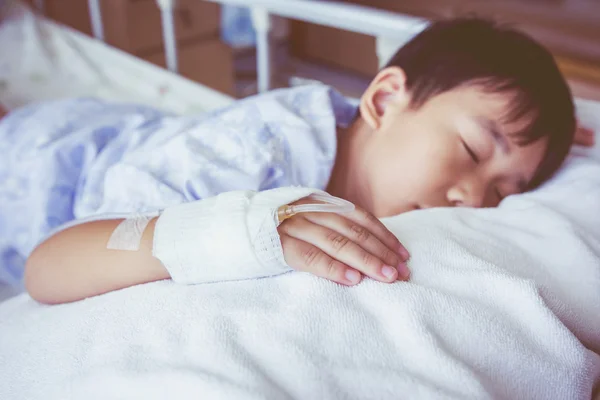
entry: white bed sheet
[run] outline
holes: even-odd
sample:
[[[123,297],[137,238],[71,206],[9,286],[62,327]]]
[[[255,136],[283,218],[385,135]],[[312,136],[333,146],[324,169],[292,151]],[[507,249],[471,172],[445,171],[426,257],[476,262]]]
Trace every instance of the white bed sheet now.
[[[232,102],[232,98],[144,61],[71,29],[54,23],[34,13],[19,2],[7,2],[3,4],[0,32],[0,103],[11,109],[33,102],[52,99],[82,96],[92,96],[115,101],[140,103],[180,114],[199,113],[224,106]]]

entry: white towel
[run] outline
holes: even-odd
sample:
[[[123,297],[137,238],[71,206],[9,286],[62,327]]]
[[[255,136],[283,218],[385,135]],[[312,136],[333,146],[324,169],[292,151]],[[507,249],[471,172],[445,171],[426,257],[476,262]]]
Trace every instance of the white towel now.
[[[291,273],[273,278],[191,286],[176,285],[168,281],[138,286],[71,304],[43,307],[24,295],[0,304],[0,399],[342,399],[384,399],[407,398],[432,399],[589,399],[600,380],[600,214],[593,207],[600,204],[600,164],[574,164],[560,178],[570,194],[549,188],[543,197],[536,193],[507,199],[499,210],[444,209],[413,212],[386,221],[411,251],[412,281],[389,285],[367,280],[352,289],[301,273]],[[580,181],[581,174],[593,178]],[[593,210],[581,216],[581,209]]]

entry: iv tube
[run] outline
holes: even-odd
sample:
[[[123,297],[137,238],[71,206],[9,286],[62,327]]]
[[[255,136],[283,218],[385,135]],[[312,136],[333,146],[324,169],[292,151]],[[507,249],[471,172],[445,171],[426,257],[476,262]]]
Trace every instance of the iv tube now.
[[[285,205],[278,208],[277,213],[278,222],[280,223],[298,213],[315,212],[323,212],[338,213],[342,214],[354,211],[355,207],[353,204],[345,200],[323,193],[317,193],[309,196],[310,199],[317,201],[317,203],[311,204]]]

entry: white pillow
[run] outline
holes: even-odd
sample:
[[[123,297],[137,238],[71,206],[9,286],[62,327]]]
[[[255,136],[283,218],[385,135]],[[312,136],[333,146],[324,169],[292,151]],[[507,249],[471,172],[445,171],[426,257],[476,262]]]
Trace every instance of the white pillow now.
[[[573,149],[572,154],[593,158],[596,160],[600,161],[600,102],[588,100],[577,100],[576,103],[577,109],[577,113],[580,123],[584,126],[593,130],[596,136],[596,142],[595,147],[588,149],[577,146]]]
[[[548,283],[548,288],[560,303],[569,305],[572,310],[554,310],[568,327],[589,347],[600,354],[600,141],[598,137],[594,148],[574,147],[564,165],[552,179],[533,192],[507,198],[500,204],[499,211],[518,211],[514,213],[503,213],[509,221],[512,214],[520,215],[521,221],[512,221],[513,236],[510,240],[515,240],[514,228],[528,230],[528,235],[538,235],[528,240],[526,235],[522,238],[531,256],[539,261],[545,259],[551,274],[562,278],[552,284]],[[600,135],[600,102],[577,100],[577,113],[581,124],[595,131],[596,135]],[[507,230],[504,234],[508,237],[511,231]],[[523,214],[522,210],[531,210]]]

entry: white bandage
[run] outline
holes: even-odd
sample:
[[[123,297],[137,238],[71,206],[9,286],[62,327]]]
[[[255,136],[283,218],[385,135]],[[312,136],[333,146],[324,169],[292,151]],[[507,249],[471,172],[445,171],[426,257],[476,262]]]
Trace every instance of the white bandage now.
[[[165,209],[157,221],[154,234],[153,255],[160,260],[167,269],[174,281],[187,284],[261,277],[279,274],[291,270],[285,263],[277,228],[278,224],[277,211],[280,206],[290,203],[315,193],[324,193],[314,189],[289,187],[260,192],[244,191],[228,192],[215,197],[183,204]]]
[[[113,232],[107,244],[107,249],[119,250],[138,251],[139,249],[143,233],[150,221],[160,214],[156,213],[142,214],[134,214],[121,222]]]

